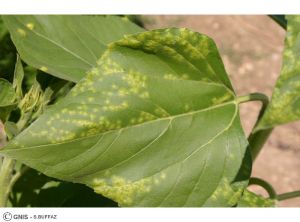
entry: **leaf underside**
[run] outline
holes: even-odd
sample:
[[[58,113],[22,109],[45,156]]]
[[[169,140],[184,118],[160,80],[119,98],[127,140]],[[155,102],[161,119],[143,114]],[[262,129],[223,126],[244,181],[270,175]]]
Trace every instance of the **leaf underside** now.
[[[24,15],[8,15],[3,17],[5,24],[11,35],[13,41],[21,57],[25,62],[34,67],[57,77],[76,82],[83,78],[88,70],[95,66],[97,61],[105,50],[107,45],[112,42],[121,39],[126,34],[133,34],[144,30],[127,20],[116,16],[78,16]]]
[[[262,129],[271,128],[275,126],[298,120],[300,119],[300,62],[300,56],[299,52],[300,48],[300,16],[294,16],[290,15],[286,17],[288,21],[287,32],[285,42],[285,47],[283,55],[283,62],[280,76],[276,83],[275,88],[273,92],[272,99],[262,119],[256,129]]]
[[[119,203],[120,206],[232,206],[236,205],[247,184],[251,169],[251,161],[247,146],[247,141],[241,127],[234,93],[214,42],[206,36],[184,29],[167,29],[151,31],[129,36],[110,45],[95,68],[90,71],[85,78],[77,84],[67,96],[51,108],[27,129],[18,136],[4,149],[4,153],[25,163],[49,176],[68,181],[86,184],[97,192]]]

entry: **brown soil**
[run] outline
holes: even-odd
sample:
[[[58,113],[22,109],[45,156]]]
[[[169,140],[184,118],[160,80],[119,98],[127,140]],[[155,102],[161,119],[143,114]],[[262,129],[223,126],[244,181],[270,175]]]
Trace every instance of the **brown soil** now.
[[[267,16],[192,16],[144,16],[143,19],[147,28],[151,29],[167,27],[185,27],[201,33],[206,34],[214,39],[218,47],[237,94],[242,95],[251,92],[262,92],[270,96],[280,71],[281,63],[281,55],[283,50],[285,31]],[[300,123],[293,123],[277,127],[271,136],[254,164],[252,176],[263,178],[273,184],[278,193],[300,190]],[[260,104],[254,102],[241,105],[241,118],[246,134],[250,132],[259,111]],[[296,206],[300,207],[300,198],[296,198],[279,203],[279,206]],[[261,189],[254,187],[252,189],[261,193]]]

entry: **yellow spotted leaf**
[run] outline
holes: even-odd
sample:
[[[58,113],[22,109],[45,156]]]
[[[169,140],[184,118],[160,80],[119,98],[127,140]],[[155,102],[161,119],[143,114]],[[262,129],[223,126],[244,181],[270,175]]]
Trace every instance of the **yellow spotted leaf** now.
[[[287,32],[285,42],[285,48],[283,54],[283,62],[282,66],[281,73],[276,83],[275,89],[274,89],[271,101],[263,117],[256,128],[257,130],[271,128],[279,125],[298,120],[300,119],[300,52],[299,54],[300,46],[300,15],[289,15],[287,17],[288,23],[287,28]]]
[[[12,141],[1,153],[17,159],[49,176],[68,181],[85,184],[101,194],[117,202],[121,206],[173,207],[186,206],[190,207],[207,206],[235,206],[247,185],[251,169],[251,160],[247,147],[247,141],[241,127],[237,101],[215,44],[209,37],[186,29],[162,29],[128,36],[111,44],[98,62],[98,66],[92,69],[72,90],[66,97],[54,105],[35,122]]]
[[[245,190],[242,197],[240,199],[238,203],[237,207],[275,207],[276,205],[276,200],[268,198],[264,198],[263,196],[259,195],[247,190]]]

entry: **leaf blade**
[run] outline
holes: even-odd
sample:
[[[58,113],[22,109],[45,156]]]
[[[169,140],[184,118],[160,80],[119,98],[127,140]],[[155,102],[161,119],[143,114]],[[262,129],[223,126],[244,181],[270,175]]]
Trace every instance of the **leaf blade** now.
[[[85,76],[86,71],[95,66],[97,61],[105,50],[107,44],[120,38],[125,34],[129,34],[142,31],[143,29],[119,17],[79,16],[55,16],[35,15],[37,16],[23,15],[13,16],[3,16],[3,19],[9,31],[21,57],[28,64],[36,68],[58,77],[71,81],[78,82],[81,78]]]
[[[98,67],[90,71],[86,78],[79,82],[67,97],[43,115],[14,141],[4,149],[4,152],[51,176],[69,181],[83,183],[91,187],[97,192],[118,202],[123,206],[233,206],[238,200],[247,183],[251,169],[251,163],[247,149],[247,143],[239,122],[237,102],[229,81],[212,40],[204,36],[187,30],[168,29],[148,32],[127,37],[111,45],[102,58]],[[182,38],[194,41],[194,46],[188,42],[184,44],[192,51],[183,51]],[[190,52],[199,53],[192,47],[200,47],[201,53],[194,55]],[[165,40],[169,45],[163,46]],[[220,71],[215,71],[216,66]]]
[[[276,83],[275,89],[274,89],[271,101],[266,111],[261,120],[256,128],[258,130],[270,128],[283,124],[294,121],[299,120],[300,116],[300,112],[299,93],[300,89],[299,84],[299,75],[300,67],[298,62],[300,57],[298,52],[300,40],[299,36],[300,28],[300,18],[299,16],[287,15],[288,25],[287,32],[285,42],[285,48],[283,54],[283,63],[280,75]]]

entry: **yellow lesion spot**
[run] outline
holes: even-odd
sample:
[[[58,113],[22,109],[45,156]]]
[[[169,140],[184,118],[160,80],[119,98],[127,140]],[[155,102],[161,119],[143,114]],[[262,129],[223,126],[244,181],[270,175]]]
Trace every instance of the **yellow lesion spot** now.
[[[95,98],[93,97],[88,97],[88,102],[94,102],[95,100]]]
[[[41,66],[43,67],[40,67],[40,70],[44,72],[47,72],[48,70],[49,69],[45,66]]]
[[[26,31],[20,28],[18,28],[17,31],[22,37],[25,37],[26,35]]]
[[[123,178],[119,176],[112,176],[110,180],[110,181],[106,179],[98,179],[96,178],[93,182],[92,186],[96,193],[98,193],[111,199],[112,199],[117,202],[122,206],[129,206],[133,204],[136,196],[148,193],[151,189],[152,179],[148,178],[142,179],[135,181],[131,181],[127,179]]]
[[[211,199],[214,201],[218,201],[216,200],[221,199],[226,200],[227,204],[230,206],[231,206],[235,205],[241,196],[243,192],[243,188],[233,189],[233,188],[227,178],[224,178],[220,183],[216,190],[214,192],[211,196]]]
[[[162,172],[160,175],[160,177],[162,180],[166,179],[166,173]]]
[[[141,112],[138,118],[137,117],[137,122],[140,123],[153,120],[156,119],[156,116],[150,113],[149,113],[142,111]]]
[[[170,116],[169,113],[168,113],[163,109],[159,107],[155,109],[154,112],[154,113],[160,117],[166,117]]]
[[[212,101],[213,105],[217,105],[227,101],[232,98],[232,95],[230,93],[226,93],[222,96],[217,98],[213,98]]]
[[[177,76],[173,74],[166,74],[162,77],[165,79],[170,80],[174,80],[179,79],[178,76]]]
[[[142,99],[146,99],[150,98],[150,96],[149,92],[145,91],[146,92],[142,92],[139,97],[144,98]]]
[[[190,111],[190,107],[191,108],[189,104],[185,104],[184,107],[185,112],[186,111]]]
[[[34,28],[34,24],[32,23],[27,23],[26,26],[28,29],[33,30]]]

